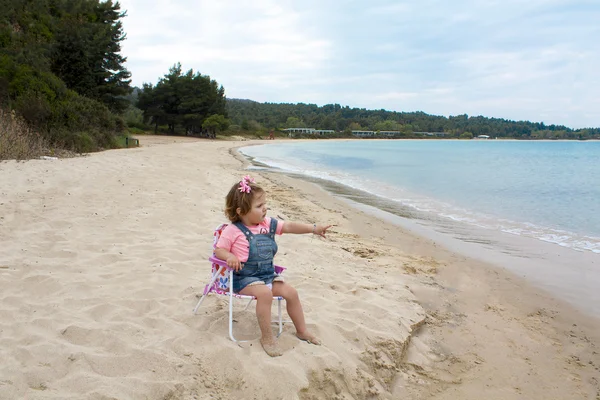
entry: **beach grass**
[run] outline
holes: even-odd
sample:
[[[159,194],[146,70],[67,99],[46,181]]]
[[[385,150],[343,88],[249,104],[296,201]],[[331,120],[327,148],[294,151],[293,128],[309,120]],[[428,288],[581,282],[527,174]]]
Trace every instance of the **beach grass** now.
[[[39,157],[47,152],[47,145],[41,135],[30,127],[20,118],[13,112],[8,112],[0,108],[0,160],[7,160],[11,159],[20,160],[25,160]]]

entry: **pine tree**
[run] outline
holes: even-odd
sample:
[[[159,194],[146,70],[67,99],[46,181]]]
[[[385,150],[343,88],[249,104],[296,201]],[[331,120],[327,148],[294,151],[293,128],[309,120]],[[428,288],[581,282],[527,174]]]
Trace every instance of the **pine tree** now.
[[[52,71],[66,83],[67,87],[82,95],[101,101],[109,107],[113,112],[121,113],[127,108],[128,102],[125,97],[130,91],[131,73],[125,69],[124,65],[126,58],[120,55],[121,47],[120,42],[124,40],[126,36],[123,32],[121,19],[125,16],[126,12],[120,12],[120,3],[114,3],[110,0],[102,3],[87,0],[78,2],[69,2],[65,4],[65,13],[56,32],[56,43],[52,57]]]

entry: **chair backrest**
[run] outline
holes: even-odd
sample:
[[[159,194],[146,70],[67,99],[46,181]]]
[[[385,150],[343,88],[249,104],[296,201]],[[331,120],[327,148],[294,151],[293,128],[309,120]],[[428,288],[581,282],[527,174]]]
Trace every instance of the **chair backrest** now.
[[[217,226],[213,234],[213,255],[215,250],[219,239],[223,231],[228,225],[229,224],[222,224],[218,226]]]
[[[223,268],[220,272],[218,277],[213,284],[213,289],[219,291],[229,291],[229,275],[227,270]],[[216,250],[217,243],[223,231],[228,224],[221,224],[214,230],[213,237],[213,257],[214,255],[214,250]],[[213,262],[211,268],[211,277],[219,270],[220,266]]]

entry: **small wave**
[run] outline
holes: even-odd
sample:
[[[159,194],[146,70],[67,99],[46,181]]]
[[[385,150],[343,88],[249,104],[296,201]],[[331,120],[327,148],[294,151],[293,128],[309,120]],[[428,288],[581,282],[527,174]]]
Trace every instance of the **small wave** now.
[[[579,251],[591,251],[595,253],[600,253],[600,238],[586,236],[582,237],[574,233],[563,230],[559,230],[540,227],[532,224],[525,224],[528,228],[520,228],[516,227],[510,228],[505,228],[499,229],[503,232],[515,235],[534,238],[549,243],[556,244],[563,247],[567,247]]]

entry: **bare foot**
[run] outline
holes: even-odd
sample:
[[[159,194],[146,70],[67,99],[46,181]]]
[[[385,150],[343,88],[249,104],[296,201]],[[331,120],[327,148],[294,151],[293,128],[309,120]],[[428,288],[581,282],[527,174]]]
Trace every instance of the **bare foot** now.
[[[261,338],[260,342],[263,348],[268,355],[272,357],[277,357],[282,355],[283,353],[282,352],[275,341],[264,341]]]
[[[321,341],[315,336],[311,333],[307,331],[301,334],[296,332],[296,335],[299,339],[315,345],[321,345]]]

